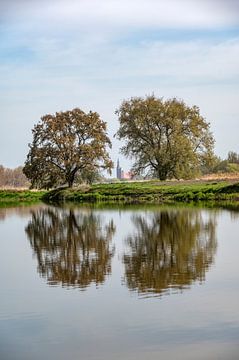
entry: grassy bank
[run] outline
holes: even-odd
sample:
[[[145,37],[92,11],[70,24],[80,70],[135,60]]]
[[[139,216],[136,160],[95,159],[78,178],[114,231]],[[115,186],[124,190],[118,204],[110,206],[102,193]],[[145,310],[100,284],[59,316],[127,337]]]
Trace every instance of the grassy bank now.
[[[124,203],[155,203],[213,201],[217,202],[226,201],[234,201],[239,202],[239,183],[215,181],[203,182],[202,181],[168,182],[163,183],[155,181],[143,182],[131,182],[108,184],[97,184],[90,186],[82,186],[78,188],[68,189],[67,188],[48,191],[14,190],[0,190],[0,206],[6,206],[7,204],[30,203],[36,202],[42,200],[53,203],[66,202],[91,203],[113,203],[117,202]]]
[[[22,203],[26,204],[31,203],[37,202],[41,200],[44,194],[45,196],[46,192],[47,191],[33,191],[29,190],[9,189],[0,189],[0,207],[10,205]]]
[[[239,183],[221,182],[171,182],[163,183],[151,181],[149,182],[115,183],[113,184],[100,184],[89,187],[80,187],[77,189],[59,189],[48,192],[44,194],[43,199],[49,202],[66,202],[71,201],[83,203],[90,202],[114,202],[137,203],[145,203],[181,202],[202,201],[239,201]]]

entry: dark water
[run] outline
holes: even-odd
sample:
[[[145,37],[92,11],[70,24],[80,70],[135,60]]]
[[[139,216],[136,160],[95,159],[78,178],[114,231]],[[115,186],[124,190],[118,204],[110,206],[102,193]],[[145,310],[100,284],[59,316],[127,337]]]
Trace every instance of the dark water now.
[[[214,210],[167,207],[114,209],[96,209],[77,207],[58,207],[39,205],[33,207],[0,209],[0,360],[11,360],[66,359],[73,360],[150,359],[154,360],[175,359],[191,360],[208,359],[239,360],[239,213],[226,210]]]

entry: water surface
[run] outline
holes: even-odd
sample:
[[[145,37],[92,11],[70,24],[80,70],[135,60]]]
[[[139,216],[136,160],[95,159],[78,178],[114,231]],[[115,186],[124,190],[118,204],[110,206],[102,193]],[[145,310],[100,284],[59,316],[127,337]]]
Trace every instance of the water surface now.
[[[30,207],[0,209],[0,277],[1,285],[0,308],[0,360],[77,359],[124,359],[128,360],[139,359],[222,359],[235,360],[239,358],[239,284],[238,280],[239,268],[238,256],[239,250],[239,213],[226,210],[215,210],[175,207],[138,207],[93,209],[89,207],[35,205]]]

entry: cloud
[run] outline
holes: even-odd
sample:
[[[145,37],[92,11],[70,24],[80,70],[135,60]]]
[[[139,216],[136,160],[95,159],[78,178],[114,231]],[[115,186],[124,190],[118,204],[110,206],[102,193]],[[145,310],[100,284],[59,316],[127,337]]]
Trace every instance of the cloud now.
[[[98,111],[109,124],[111,135],[116,131],[117,123],[114,111],[123,99],[133,96],[142,96],[154,92],[157,96],[180,97],[190,104],[199,105],[202,111],[212,123],[220,145],[221,153],[229,144],[237,151],[236,147],[238,143],[235,119],[238,119],[237,101],[239,72],[238,60],[239,56],[239,36],[238,31],[227,32],[228,29],[238,25],[239,21],[237,1],[181,0],[74,0],[43,0],[39,1],[29,0],[1,0],[0,5],[0,88],[1,96],[0,105],[2,109],[0,155],[15,165],[22,163],[31,134],[30,130],[43,114],[72,108],[76,106],[82,107],[86,112],[90,109]],[[9,136],[12,132],[17,145],[9,150]],[[232,135],[230,123],[235,127]],[[0,160],[8,165],[7,161]]]
[[[221,27],[239,25],[238,12],[238,6],[236,1],[229,0],[228,2],[220,0],[219,1],[207,0],[147,0],[77,0],[57,0],[48,1],[44,0],[40,1],[25,0],[19,1],[13,0],[9,2],[3,0],[0,7],[2,14],[2,18],[18,18],[18,21],[44,21],[44,26],[55,26],[60,23],[63,26],[71,26],[88,30],[92,27],[95,28],[122,28],[126,27],[130,29],[141,28],[189,28],[193,29]]]
[[[217,93],[227,86],[234,86],[234,90],[238,88],[239,72],[238,62],[239,54],[239,38],[229,39],[224,41],[204,40],[187,41],[183,39],[175,42],[169,41],[141,41],[134,45],[123,43],[119,44],[111,40],[107,41],[95,40],[94,45],[90,42],[79,40],[75,37],[68,40],[50,39],[43,39],[33,42],[27,42],[27,46],[35,56],[27,62],[9,61],[0,66],[1,85],[0,85],[2,104],[9,108],[12,102],[21,103],[30,108],[38,106],[41,112],[62,110],[76,106],[82,106],[87,110],[91,108],[100,112],[103,111],[110,119],[122,99],[132,96],[142,96],[154,92],[159,96],[184,96],[194,88],[198,88],[199,97],[193,101],[197,104],[203,96],[201,89],[217,88]],[[228,99],[232,95],[228,91]],[[224,105],[220,104],[221,112]]]
[[[2,83],[15,82],[16,74],[22,74],[23,82],[27,79],[30,83],[38,78],[38,84],[46,79],[53,82],[71,78],[73,82],[81,80],[86,82],[109,81],[133,81],[137,78],[154,77],[169,83],[204,83],[238,81],[239,73],[238,59],[239,55],[239,38],[230,39],[225,41],[203,40],[186,41],[182,39],[176,42],[168,41],[141,41],[133,45],[125,43],[119,44],[109,40],[95,39],[89,42],[74,37],[69,40],[49,39],[43,39],[25,44],[31,56],[23,58],[24,64],[15,60],[5,62],[0,69],[2,73]]]
[[[217,0],[216,2],[212,0],[207,2],[213,7],[215,7],[215,6],[223,9],[226,10],[232,14],[233,14],[236,16],[238,16],[239,12],[239,4],[238,0]]]

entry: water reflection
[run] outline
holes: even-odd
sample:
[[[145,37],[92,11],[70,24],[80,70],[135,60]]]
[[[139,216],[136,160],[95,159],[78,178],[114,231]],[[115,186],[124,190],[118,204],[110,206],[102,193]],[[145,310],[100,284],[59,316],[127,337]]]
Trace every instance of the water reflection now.
[[[38,261],[38,270],[41,275],[46,278],[50,284],[61,284],[64,286],[75,286],[84,288],[93,282],[99,284],[104,282],[106,275],[111,274],[111,261],[114,250],[111,244],[111,240],[115,231],[115,227],[112,220],[103,226],[103,220],[101,216],[88,209],[75,210],[66,208],[57,208],[50,207],[32,212],[31,219],[26,228],[26,232],[35,255]]]
[[[11,207],[9,203],[7,208],[7,204],[6,207],[0,207],[0,222],[5,220],[11,216],[16,216],[20,218],[24,218],[28,217],[31,211],[39,208],[46,207],[46,205],[42,204],[31,205],[13,206]],[[0,201],[0,206],[4,205],[3,204],[2,205]]]
[[[205,273],[209,268],[213,261],[216,251],[217,244],[215,236],[215,216],[212,212],[205,220],[200,211],[193,211],[188,209],[156,211],[152,212],[148,218],[141,215],[135,215],[131,218],[135,226],[135,233],[128,236],[126,242],[130,250],[124,254],[123,261],[125,265],[125,274],[127,286],[132,290],[137,290],[141,295],[152,294],[159,295],[170,289],[182,290],[197,280],[201,282],[205,280]]]

